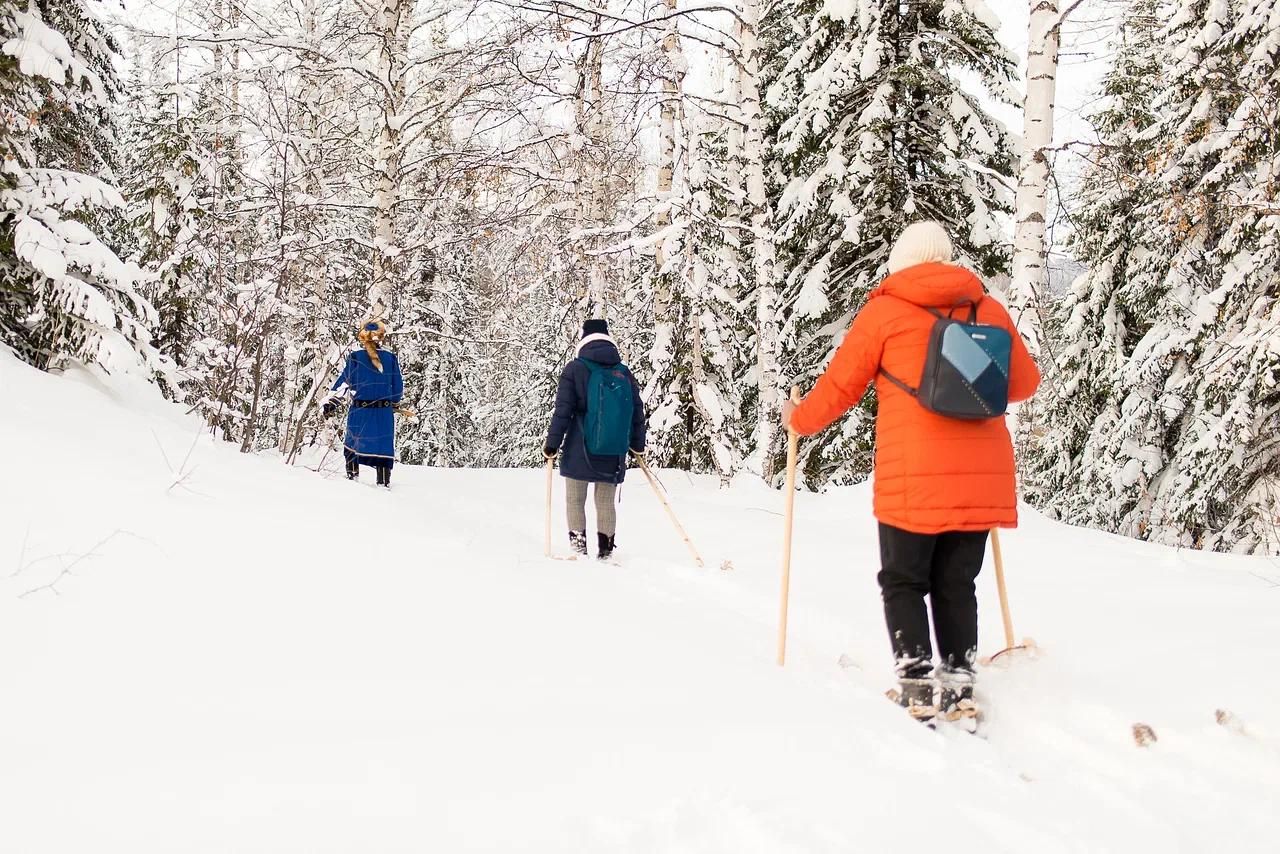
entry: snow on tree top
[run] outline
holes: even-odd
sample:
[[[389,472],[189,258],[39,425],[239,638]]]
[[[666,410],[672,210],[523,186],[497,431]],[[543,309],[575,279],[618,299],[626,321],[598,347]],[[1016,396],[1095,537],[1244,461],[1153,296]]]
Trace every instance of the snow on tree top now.
[[[105,91],[98,76],[79,60],[62,34],[46,25],[35,12],[17,12],[12,16],[22,31],[22,35],[6,42],[0,51],[18,60],[19,70],[28,76],[43,77],[61,85],[67,82],[69,73],[72,82],[88,81],[96,99],[101,103],[105,102]]]

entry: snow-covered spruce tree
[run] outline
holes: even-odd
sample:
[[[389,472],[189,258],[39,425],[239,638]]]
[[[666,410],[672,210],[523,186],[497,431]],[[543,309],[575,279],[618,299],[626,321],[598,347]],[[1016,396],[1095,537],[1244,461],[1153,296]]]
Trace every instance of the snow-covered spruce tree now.
[[[1237,5],[1234,26],[1208,49],[1224,74],[1204,81],[1216,94],[1205,94],[1197,105],[1220,122],[1192,140],[1192,149],[1205,148],[1204,164],[1211,167],[1186,196],[1190,228],[1214,241],[1206,259],[1209,275],[1183,320],[1182,339],[1197,346],[1186,371],[1173,371],[1167,381],[1166,396],[1186,401],[1164,471],[1155,479],[1146,535],[1156,541],[1222,550],[1280,552],[1280,120],[1280,1],[1245,0]]]
[[[1239,59],[1231,59],[1222,52],[1222,36],[1232,28],[1233,9],[1223,0],[1178,0],[1160,33],[1160,49],[1165,60],[1151,110],[1158,120],[1140,136],[1156,146],[1149,159],[1157,180],[1149,203],[1136,213],[1136,227],[1152,235],[1157,250],[1133,258],[1119,293],[1133,320],[1135,343],[1127,353],[1113,393],[1119,415],[1114,422],[1095,425],[1091,456],[1104,471],[1083,481],[1085,503],[1106,489],[1106,517],[1084,508],[1085,519],[1109,530],[1147,538],[1153,537],[1153,509],[1193,401],[1185,381],[1205,343],[1207,317],[1197,308],[1203,297],[1216,289],[1222,273],[1214,251],[1226,225],[1216,202],[1221,176],[1218,139],[1238,99],[1236,77]]]
[[[741,465],[743,452],[739,381],[744,353],[735,338],[742,332],[738,292],[743,288],[736,253],[741,222],[729,222],[737,171],[729,164],[728,139],[732,119],[706,113],[683,90],[687,65],[677,18],[665,22],[658,65],[662,86],[660,113],[654,251],[647,289],[653,292],[653,334],[644,397],[650,411],[649,454],[658,464],[694,471],[715,471],[726,483]],[[675,0],[667,0],[667,9],[675,11]]]
[[[959,260],[986,276],[1006,270],[1009,257],[999,241],[998,217],[1010,211],[1007,183],[1014,164],[1006,131],[952,75],[967,71],[1000,99],[1013,102],[1010,80],[1015,64],[994,35],[997,20],[980,0],[922,0],[906,4],[893,0],[858,0],[838,5],[808,0],[787,0],[769,10],[762,35],[766,44],[771,163],[784,320],[783,374],[808,387],[833,354],[854,313],[883,275],[891,244],[905,224],[922,218],[942,221],[951,232]],[[803,477],[812,486],[864,478],[871,469],[871,405],[867,404],[854,416],[802,445]]]
[[[1100,109],[1091,118],[1098,135],[1090,167],[1081,183],[1073,215],[1072,254],[1088,265],[1088,271],[1076,280],[1052,317],[1056,349],[1042,355],[1055,360],[1052,383],[1047,381],[1038,397],[1034,424],[1019,418],[1019,443],[1024,497],[1058,517],[1100,527],[1113,527],[1133,503],[1126,490],[1113,488],[1113,480],[1132,457],[1115,457],[1118,447],[1107,447],[1122,418],[1123,389],[1121,380],[1127,360],[1150,325],[1153,305],[1131,286],[1150,281],[1151,265],[1167,252],[1167,241],[1149,226],[1163,191],[1154,167],[1159,141],[1149,134],[1158,120],[1151,107],[1159,89],[1164,47],[1161,35],[1163,0],[1134,0],[1118,30],[1114,65],[1102,84]]]
[[[157,311],[154,343],[160,351],[181,366],[190,362],[190,347],[201,337],[199,325],[203,293],[213,261],[204,244],[202,230],[209,213],[206,206],[211,164],[194,129],[200,120],[183,101],[180,83],[153,81],[139,84],[133,94],[137,111],[125,123],[121,178],[128,203],[127,217],[133,250],[131,259],[149,273],[141,288]]]
[[[102,23],[82,0],[24,3],[0,2],[0,341],[33,365],[48,369],[69,358],[110,370],[142,365],[148,372],[166,371],[168,366],[150,344],[154,310],[136,288],[140,269],[122,261],[104,238],[113,213],[125,207],[111,170],[115,137],[107,117],[118,85],[111,65],[116,46]]]
[[[1276,112],[1280,105],[1275,78],[1274,3],[1247,3],[1239,8],[1216,0],[1171,3],[1156,49],[1163,60],[1149,113],[1155,120],[1133,138],[1140,160],[1132,209],[1119,209],[1095,229],[1135,235],[1120,272],[1107,269],[1115,260],[1103,242],[1087,258],[1096,294],[1077,292],[1071,310],[1079,313],[1085,300],[1110,301],[1115,309],[1100,316],[1116,328],[1099,346],[1121,348],[1116,364],[1066,365],[1083,386],[1083,373],[1114,369],[1109,381],[1090,378],[1083,439],[1051,431],[1031,479],[1034,497],[1066,519],[1169,544],[1248,551],[1276,549],[1277,406],[1276,303]],[[1120,170],[1128,166],[1121,147],[1104,150],[1103,166]]]
[[[651,455],[663,465],[701,472],[716,472],[726,483],[741,466],[751,427],[741,416],[743,377],[752,357],[746,333],[748,327],[742,310],[744,283],[736,241],[742,223],[729,221],[731,201],[727,190],[734,182],[723,126],[699,134],[697,118],[685,124],[695,130],[684,144],[687,168],[682,170],[671,202],[674,221],[661,233],[665,268],[654,273],[664,277],[666,323],[659,323],[650,358],[650,369],[644,395],[650,407]]]
[[[417,424],[402,424],[399,451],[404,462],[444,467],[474,464],[472,441],[477,432],[473,406],[480,397],[484,368],[477,351],[480,345],[478,276],[469,244],[447,245],[425,251],[414,273],[415,283],[405,288],[398,317],[401,328],[393,338],[403,371],[408,378],[404,403],[418,414]]]

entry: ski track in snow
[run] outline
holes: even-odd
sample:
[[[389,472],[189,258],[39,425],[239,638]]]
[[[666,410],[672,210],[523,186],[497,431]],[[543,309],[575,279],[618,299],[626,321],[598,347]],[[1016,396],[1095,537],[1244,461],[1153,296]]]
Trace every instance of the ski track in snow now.
[[[798,497],[788,667],[774,665],[782,496],[748,479],[720,491],[712,479],[662,472],[676,509],[708,562],[696,570],[642,477],[628,478],[620,510],[618,565],[542,558],[542,471],[396,469],[392,494],[310,471],[199,437],[199,424],[129,379],[41,375],[0,352],[0,442],[10,449],[0,533],[0,852],[57,852],[854,852],[943,845],[951,852],[1273,851],[1280,828],[1280,732],[1275,561],[1180,552],[1051,523],[1026,510],[1023,528],[1004,537],[1015,628],[1037,640],[1046,655],[983,673],[987,739],[920,727],[882,697],[892,678],[875,577],[877,554],[866,486]],[[984,653],[999,648],[1002,633],[991,573],[979,579]],[[1130,731],[1137,721],[1153,726],[1159,742],[1139,749]],[[556,482],[556,549],[563,555],[562,486]],[[1217,707],[1238,715],[1243,734],[1214,722]]]

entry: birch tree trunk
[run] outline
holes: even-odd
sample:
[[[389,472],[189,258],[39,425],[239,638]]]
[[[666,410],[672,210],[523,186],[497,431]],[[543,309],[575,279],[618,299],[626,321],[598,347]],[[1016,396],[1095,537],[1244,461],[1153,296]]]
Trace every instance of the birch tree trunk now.
[[[379,58],[377,71],[381,116],[375,162],[377,177],[374,206],[372,273],[368,299],[372,316],[380,317],[388,307],[394,285],[396,261],[400,251],[396,231],[396,208],[398,203],[403,150],[403,111],[407,90],[406,73],[409,36],[414,0],[381,0],[378,16]]]
[[[1028,49],[1027,90],[1024,103],[1023,149],[1015,205],[1015,223],[1013,271],[1009,297],[1010,311],[1019,331],[1028,341],[1034,356],[1042,349],[1041,300],[1048,287],[1048,248],[1046,244],[1047,205],[1050,175],[1048,151],[1052,144],[1061,19],[1056,0],[1031,0]]]
[[[607,163],[603,121],[603,37],[596,35],[590,38],[585,59],[580,125],[586,140],[584,151],[591,174],[584,204],[586,212],[585,219],[588,227],[594,231],[602,227]],[[608,307],[606,279],[601,258],[593,252],[588,252],[588,310],[604,318]],[[603,26],[603,17],[598,14],[593,17],[593,29],[597,34]],[[584,238],[586,249],[594,249],[599,242],[597,237]]]
[[[774,474],[770,450],[780,417],[779,354],[781,333],[777,290],[773,230],[764,179],[764,122],[759,85],[760,72],[758,30],[760,15],[759,0],[742,0],[741,14],[736,25],[741,54],[738,60],[735,86],[742,113],[743,143],[741,154],[745,181],[745,209],[750,225],[753,275],[756,291],[756,361],[758,396],[758,409],[754,440],[755,450],[749,466],[768,481]]]
[[[683,59],[680,47],[677,20],[675,16],[678,0],[664,0],[665,7],[671,15],[662,43],[665,66],[662,82],[662,100],[660,113],[659,164],[657,179],[657,200],[661,207],[655,221],[656,230],[661,231],[672,223],[671,198],[676,162],[676,118],[681,96],[680,91]],[[659,272],[664,267],[668,259],[664,240],[656,246],[656,261]],[[663,300],[655,295],[660,318],[665,314]],[[669,292],[666,296],[669,303]]]
[[[677,161],[677,121],[682,101],[682,86],[684,64],[676,16],[677,0],[664,0],[665,7],[671,15],[662,42],[664,64],[660,113],[659,156],[656,195],[659,209],[654,221],[656,231],[660,234],[672,224],[673,187]],[[654,302],[655,320],[660,328],[655,340],[661,346],[666,346],[673,338],[671,327],[674,321],[671,314],[675,273],[667,268],[670,261],[667,237],[662,237],[655,248],[655,285]],[[668,352],[654,354],[657,359],[667,363],[672,355]]]

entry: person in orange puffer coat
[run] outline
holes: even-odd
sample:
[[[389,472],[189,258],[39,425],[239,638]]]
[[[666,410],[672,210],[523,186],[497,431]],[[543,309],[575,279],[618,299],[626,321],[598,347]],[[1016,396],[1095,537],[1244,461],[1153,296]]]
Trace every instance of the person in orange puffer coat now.
[[[1014,451],[1004,417],[975,421],[950,418],[926,410],[913,396],[884,377],[882,370],[912,384],[922,375],[930,332],[936,318],[927,308],[946,313],[976,304],[978,323],[1003,327],[1013,334],[1008,382],[1010,403],[1028,399],[1039,385],[1040,373],[1003,305],[986,294],[982,282],[969,270],[951,264],[952,246],[944,229],[936,222],[920,222],[907,227],[891,250],[887,276],[857,315],[841,346],[809,395],[798,406],[784,405],[783,422],[805,437],[820,432],[860,402],[870,384],[875,381],[879,404],[875,430],[874,511],[878,521],[882,570],[878,575],[903,701],[917,717],[928,717],[939,705],[945,712],[971,697],[977,641],[977,608],[974,583],[983,563],[988,531],[997,527],[1017,526]],[[941,703],[934,703],[934,671],[925,596],[930,596],[940,662]]]

